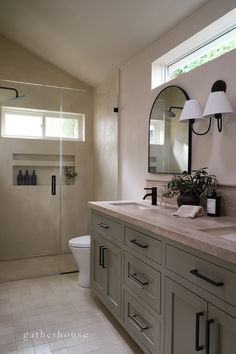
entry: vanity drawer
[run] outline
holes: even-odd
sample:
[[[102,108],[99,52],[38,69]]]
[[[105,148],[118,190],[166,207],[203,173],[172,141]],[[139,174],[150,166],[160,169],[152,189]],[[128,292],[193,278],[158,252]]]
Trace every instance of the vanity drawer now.
[[[166,267],[170,270],[176,273],[216,296],[233,305],[236,306],[236,299],[235,295],[236,289],[236,274],[228,270],[189,253],[172,246],[166,244]]]
[[[153,316],[151,312],[146,309],[141,302],[137,301],[135,298],[125,291],[124,292],[124,321],[131,331],[147,348],[151,353],[160,354],[160,333],[161,323],[157,318]]]
[[[162,260],[162,245],[161,241],[160,241],[142,233],[132,229],[126,226],[125,231],[125,245],[143,255],[147,257],[160,264],[161,264]]]
[[[160,307],[161,301],[160,303],[161,291],[161,276],[160,272],[159,272],[130,254],[127,252],[125,252],[124,275],[124,283],[130,288],[141,298],[146,302],[156,311],[160,313]]]
[[[123,242],[123,225],[110,219],[102,215],[94,213],[92,213],[92,229],[106,235],[107,236],[120,242]]]

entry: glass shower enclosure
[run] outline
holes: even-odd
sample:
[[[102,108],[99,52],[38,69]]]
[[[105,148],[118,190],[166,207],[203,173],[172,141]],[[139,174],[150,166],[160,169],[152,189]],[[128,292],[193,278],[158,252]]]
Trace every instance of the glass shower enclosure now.
[[[88,219],[87,202],[91,197],[91,175],[92,163],[90,158],[91,142],[84,125],[89,128],[90,102],[89,95],[86,90],[64,88],[0,80],[0,107],[1,123],[0,146],[0,193],[1,197],[0,214],[0,282],[18,279],[68,272],[78,270],[68,247],[68,239],[88,233]]]

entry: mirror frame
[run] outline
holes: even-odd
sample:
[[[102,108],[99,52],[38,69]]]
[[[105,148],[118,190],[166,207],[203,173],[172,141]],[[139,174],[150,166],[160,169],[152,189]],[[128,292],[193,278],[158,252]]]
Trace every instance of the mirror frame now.
[[[154,172],[150,171],[150,122],[153,109],[156,102],[161,93],[168,88],[173,87],[180,89],[185,96],[187,101],[188,100],[190,99],[186,91],[180,87],[176,85],[169,85],[162,89],[156,97],[152,105],[149,117],[148,132],[148,173],[157,174],[181,174],[186,171],[173,173],[167,172]],[[191,174],[192,157],[192,134],[191,125],[189,121],[188,126],[188,168],[186,172],[189,174]],[[179,124],[183,124],[185,123],[181,123]]]

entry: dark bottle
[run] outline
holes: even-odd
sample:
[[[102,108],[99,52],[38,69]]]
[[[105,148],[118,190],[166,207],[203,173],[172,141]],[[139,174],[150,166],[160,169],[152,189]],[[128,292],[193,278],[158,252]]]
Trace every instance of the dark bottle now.
[[[208,195],[207,200],[207,215],[210,216],[220,216],[221,198],[218,196],[217,195],[215,190],[213,189],[210,195]]]
[[[28,170],[26,170],[26,172],[23,178],[24,178],[24,185],[30,185],[30,177],[28,173]]]
[[[24,181],[23,180],[22,170],[19,170],[19,173],[17,177],[17,185],[23,185]]]
[[[35,173],[35,171],[34,169],[30,179],[31,185],[37,185],[37,177]]]

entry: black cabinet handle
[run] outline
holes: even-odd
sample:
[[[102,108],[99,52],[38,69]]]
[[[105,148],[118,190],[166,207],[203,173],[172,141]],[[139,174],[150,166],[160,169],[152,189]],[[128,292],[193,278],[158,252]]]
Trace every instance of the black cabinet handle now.
[[[109,226],[102,223],[103,222],[98,222],[97,225],[105,229],[109,229]]]
[[[211,324],[215,323],[214,322],[214,319],[210,319],[206,321],[206,354],[210,354],[210,328]]]
[[[102,251],[101,249],[102,257],[102,265],[101,263],[102,267],[103,268],[107,268],[108,266],[104,264],[105,258],[105,250],[107,250],[107,248],[103,246],[102,247]]]
[[[147,283],[149,282],[145,281],[144,282],[139,279],[138,278],[136,273],[132,274],[130,274],[130,277],[135,281],[144,286],[147,285],[149,284]]]
[[[203,312],[199,312],[197,313],[196,314],[196,319],[195,336],[195,349],[196,351],[200,351],[204,349],[204,346],[203,345],[199,345],[199,339],[200,323],[200,317],[204,315],[204,313]]]
[[[192,270],[191,269],[190,273],[204,280],[217,287],[223,286],[225,284],[222,282],[217,282],[211,279],[210,279],[207,277],[198,272],[198,270],[196,269]]]
[[[142,248],[148,248],[148,245],[139,243],[140,242],[136,241],[136,239],[130,240],[131,243],[133,243],[138,246]]]
[[[52,175],[51,180],[51,193],[52,195],[56,195],[56,175]]]
[[[102,266],[102,248],[105,246],[99,246],[99,265]]]
[[[132,321],[136,324],[140,331],[144,331],[148,329],[148,326],[146,325],[143,326],[136,318],[137,316],[136,314],[132,314],[129,316]]]

